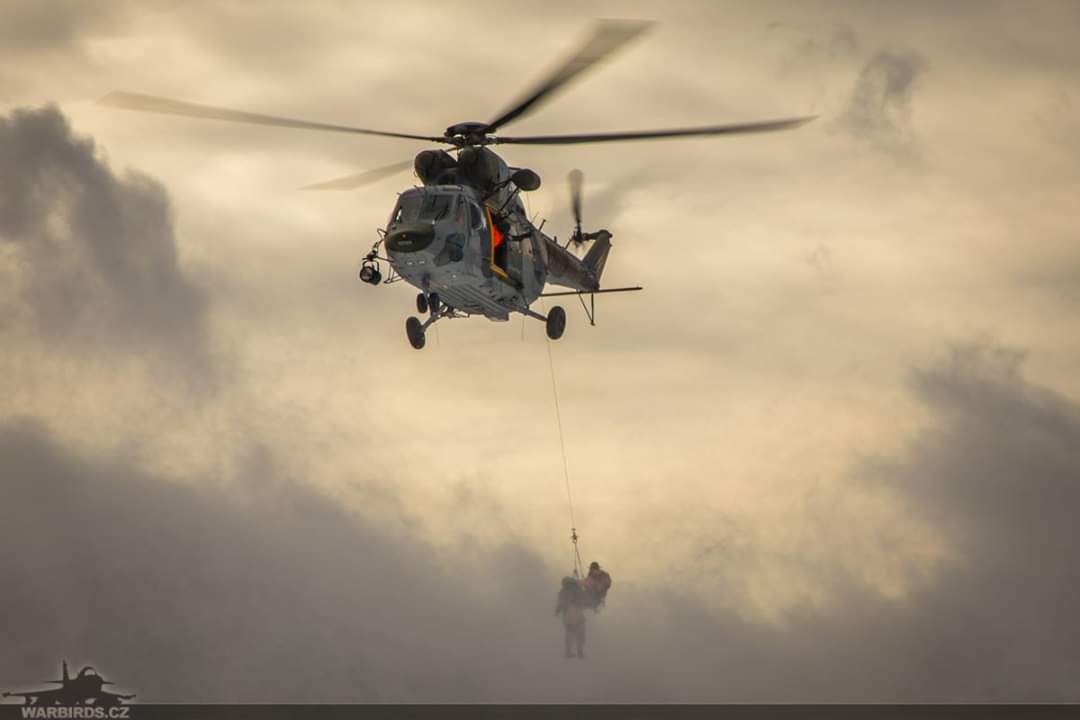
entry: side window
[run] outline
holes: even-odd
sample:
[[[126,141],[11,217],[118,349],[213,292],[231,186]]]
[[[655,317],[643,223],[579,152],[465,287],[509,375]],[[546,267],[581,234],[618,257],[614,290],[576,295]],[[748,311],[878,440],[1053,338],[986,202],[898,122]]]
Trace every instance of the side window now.
[[[456,262],[460,261],[464,256],[464,250],[466,242],[464,234],[455,232],[449,235],[446,242],[447,254],[450,260]]]
[[[483,221],[482,214],[479,208],[475,203],[469,202],[470,227],[475,230],[482,227]]]

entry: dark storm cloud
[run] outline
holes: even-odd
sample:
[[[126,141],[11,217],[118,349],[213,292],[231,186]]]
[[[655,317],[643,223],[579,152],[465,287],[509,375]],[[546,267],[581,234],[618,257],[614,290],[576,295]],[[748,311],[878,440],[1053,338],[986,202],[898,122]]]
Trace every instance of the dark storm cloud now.
[[[924,614],[934,621],[941,646],[930,665],[960,677],[971,691],[986,690],[998,697],[1076,699],[1080,690],[1080,638],[1075,609],[1080,598],[1080,554],[1076,542],[1076,508],[1080,507],[1080,406],[1052,391],[1027,383],[1022,374],[1022,353],[974,345],[957,349],[947,365],[916,374],[914,386],[942,424],[941,432],[926,433],[915,446],[912,462],[884,471],[890,482],[919,502],[921,512],[947,533],[959,566],[932,595]],[[965,653],[982,645],[996,667],[981,668],[980,653]]]
[[[913,91],[917,80],[925,69],[925,62],[916,54],[886,51],[881,51],[874,55],[861,69],[844,120],[848,128],[857,135],[879,143],[895,146],[912,140],[911,120]]]
[[[100,460],[66,451],[38,423],[11,420],[0,428],[0,476],[5,478],[0,566],[9,588],[0,602],[7,629],[0,669],[4,682],[33,677],[26,668],[50,668],[64,656],[75,662],[91,661],[140,693],[142,699],[354,700],[459,699],[485,695],[484,666],[504,643],[521,643],[519,623],[510,623],[513,609],[546,620],[552,586],[537,559],[513,544],[482,550],[483,567],[499,573],[494,583],[462,570],[478,558],[463,556],[460,566],[440,566],[432,551],[392,529],[385,531],[351,520],[328,500],[285,479],[268,454],[255,450],[230,492],[199,490],[147,475],[122,461]]]
[[[1023,353],[986,345],[957,347],[946,362],[913,373],[912,390],[933,415],[932,427],[919,435],[904,458],[864,464],[859,475],[894,490],[914,515],[926,519],[946,537],[950,558],[925,589],[899,604],[846,602],[841,615],[850,619],[833,627],[842,643],[849,642],[869,665],[890,670],[889,680],[868,676],[854,687],[879,687],[879,697],[954,700],[1077,700],[1080,695],[1080,635],[1074,618],[1080,594],[1080,552],[1077,548],[1075,508],[1080,507],[1080,406],[1053,391],[1027,383],[1022,372]],[[885,536],[871,541],[889,543]]]
[[[1022,353],[974,344],[957,349],[947,361],[914,373],[911,387],[917,398],[932,412],[932,421],[900,458],[866,461],[854,469],[861,482],[893,492],[909,516],[927,520],[947,538],[948,556],[906,599],[892,601],[868,590],[860,578],[828,561],[813,566],[813,573],[828,586],[831,598],[824,607],[796,609],[778,627],[760,627],[729,617],[707,617],[688,603],[680,610],[669,600],[667,607],[685,618],[665,625],[645,624],[632,646],[666,654],[659,663],[692,674],[699,663],[716,669],[712,691],[703,691],[704,676],[695,692],[714,699],[856,701],[1076,701],[1080,696],[1080,636],[1074,616],[1080,593],[1080,552],[1077,548],[1075,508],[1080,507],[1080,406],[1054,392],[1028,383],[1022,375]],[[822,544],[830,544],[846,522],[835,501],[823,499],[807,508]],[[730,562],[764,562],[745,542],[725,553]],[[861,540],[884,548],[901,541],[884,529]],[[635,653],[623,675],[645,681],[649,673]]]
[[[694,562],[681,565],[663,587],[646,587],[618,575],[607,611],[589,622],[591,660],[569,669],[559,657],[559,628],[550,616],[554,582],[536,553],[508,535],[502,544],[447,554],[416,540],[407,525],[377,527],[350,517],[327,498],[290,481],[265,451],[256,450],[227,490],[178,483],[142,472],[122,458],[95,458],[66,449],[40,424],[23,420],[0,425],[0,476],[5,478],[4,504],[0,508],[0,571],[8,582],[0,606],[8,631],[0,665],[3,681],[31,681],[66,655],[75,662],[94,662],[147,700],[771,700],[1080,700],[1080,644],[1074,618],[1080,583],[1073,514],[1080,501],[1080,407],[1024,380],[1016,353],[968,347],[941,365],[916,373],[912,389],[934,413],[934,422],[900,459],[868,462],[857,469],[864,481],[892,488],[913,515],[930,519],[949,538],[951,555],[912,595],[895,601],[878,596],[848,572],[824,563],[815,572],[829,584],[830,602],[794,610],[779,625],[760,625],[704,608],[680,592],[679,573],[701,572]],[[821,515],[822,541],[839,519],[823,503],[808,510]],[[729,554],[733,563],[751,549]]]
[[[85,348],[159,351],[174,359],[197,359],[204,350],[206,302],[203,292],[185,277],[178,262],[172,211],[166,190],[157,181],[133,171],[118,177],[105,162],[91,139],[75,135],[61,111],[53,107],[17,110],[0,118],[0,252],[0,277],[17,292],[7,298],[6,316],[24,318],[29,330],[47,340]]]

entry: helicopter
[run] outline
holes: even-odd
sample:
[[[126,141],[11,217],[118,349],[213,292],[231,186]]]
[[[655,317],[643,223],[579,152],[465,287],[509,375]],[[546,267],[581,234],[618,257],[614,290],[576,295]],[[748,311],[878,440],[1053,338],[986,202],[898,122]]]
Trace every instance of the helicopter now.
[[[597,21],[584,43],[527,93],[489,122],[459,122],[447,127],[441,136],[382,131],[245,112],[116,90],[102,98],[102,104],[123,109],[246,123],[417,140],[449,146],[451,150],[429,149],[418,152],[415,159],[312,185],[305,189],[338,190],[357,188],[411,167],[422,184],[400,193],[386,225],[361,263],[358,279],[373,286],[403,280],[419,290],[415,307],[422,318],[410,315],[405,322],[406,337],[413,348],[424,348],[426,332],[437,320],[480,315],[495,321],[507,321],[513,312],[544,322],[547,337],[555,341],[565,333],[566,311],[557,304],[543,315],[532,307],[540,297],[578,296],[591,324],[595,324],[595,294],[642,290],[638,287],[601,288],[601,280],[612,245],[608,229],[582,230],[582,172],[574,169],[568,177],[575,226],[562,246],[529,218],[520,195],[540,188],[541,178],[533,169],[511,166],[490,147],[497,145],[561,145],[770,132],[794,128],[813,120],[813,116],[700,127],[561,135],[507,136],[496,132],[527,115],[559,91],[645,32],[654,23],[634,20]],[[544,292],[549,283],[565,290]]]

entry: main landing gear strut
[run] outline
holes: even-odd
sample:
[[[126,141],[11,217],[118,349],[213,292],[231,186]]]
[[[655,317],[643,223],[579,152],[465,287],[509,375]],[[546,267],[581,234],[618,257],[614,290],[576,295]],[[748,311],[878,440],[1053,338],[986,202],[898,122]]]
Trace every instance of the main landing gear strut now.
[[[530,309],[522,311],[527,316],[532,317],[545,323],[546,333],[549,339],[556,340],[562,337],[566,326],[566,314],[564,309],[560,306],[553,306],[546,317]]]
[[[414,316],[407,317],[405,324],[406,334],[411,346],[416,349],[422,349],[426,343],[426,330],[435,322],[441,318],[458,316],[453,308],[442,303],[437,293],[426,294],[422,293],[417,296],[416,303],[418,312],[428,314],[428,318],[423,321]],[[544,322],[547,336],[554,341],[561,338],[565,330],[566,322],[566,312],[561,306],[553,306],[546,317],[530,309],[522,311],[525,315]]]

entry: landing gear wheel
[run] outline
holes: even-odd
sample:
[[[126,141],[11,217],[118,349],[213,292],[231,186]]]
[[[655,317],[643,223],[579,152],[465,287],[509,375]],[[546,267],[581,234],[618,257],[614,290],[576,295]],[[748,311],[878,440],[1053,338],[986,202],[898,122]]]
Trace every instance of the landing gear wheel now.
[[[546,322],[546,329],[547,335],[550,339],[555,340],[559,339],[563,334],[566,324],[566,314],[563,308],[559,306],[554,306],[548,314]]]
[[[405,323],[407,337],[412,347],[419,350],[425,346],[426,341],[424,329],[420,320],[413,316],[410,316]]]
[[[426,314],[428,312],[429,306],[428,300],[426,295],[422,293],[417,295],[416,302],[416,306],[418,313],[422,314]]]
[[[441,308],[441,302],[438,293],[433,292],[429,294],[427,301],[430,312],[432,316],[436,316],[439,312]]]

